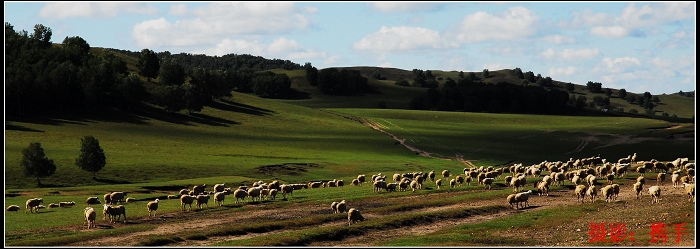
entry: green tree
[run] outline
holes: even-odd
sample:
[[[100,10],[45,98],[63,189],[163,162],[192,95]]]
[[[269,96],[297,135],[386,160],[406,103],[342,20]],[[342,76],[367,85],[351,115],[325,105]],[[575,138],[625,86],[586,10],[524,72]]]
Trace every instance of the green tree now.
[[[520,79],[524,79],[524,75],[521,69],[516,67],[514,70],[515,76],[519,78]]]
[[[531,71],[529,71],[524,73],[523,77],[530,82],[536,82],[535,76],[533,72]]]
[[[612,93],[612,90],[610,88],[606,88],[604,91],[604,93],[607,97],[611,97]]]
[[[39,142],[31,142],[29,147],[23,149],[22,151],[23,157],[22,155],[21,165],[24,170],[24,175],[30,177],[35,177],[37,181],[38,186],[41,187],[42,185],[39,178],[50,176],[54,174],[56,170],[56,166],[54,162],[46,157],[44,151]]]
[[[578,109],[581,109],[586,106],[586,102],[587,100],[585,96],[579,95],[576,99],[575,103],[575,107]]]
[[[103,150],[100,145],[98,139],[90,135],[88,135],[81,139],[81,153],[75,162],[78,167],[93,174],[93,179],[96,179],[96,173],[105,167],[106,163],[106,157]]]
[[[379,70],[375,70],[371,73],[370,77],[373,79],[380,80],[382,78],[380,72],[379,74]]]
[[[400,78],[395,81],[395,85],[404,86],[410,86],[409,82],[404,78]]]
[[[312,86],[316,86],[318,82],[318,72],[317,68],[314,67],[310,64],[312,63],[306,62],[304,66],[306,74],[305,77],[306,77],[306,81]]]
[[[30,35],[30,38],[38,42],[39,47],[42,48],[47,48],[51,47],[51,40],[52,32],[51,28],[45,26],[41,24],[36,24],[34,27],[34,31],[32,35]]]
[[[465,77],[464,72],[463,71],[459,71],[458,76],[460,79]]]
[[[627,93],[625,89],[623,88],[619,90],[618,95],[620,98],[625,99],[626,99],[627,95]]]
[[[187,75],[183,67],[174,59],[165,59],[160,67],[159,77],[159,81],[161,85],[181,85],[185,83]]]
[[[139,74],[149,79],[157,77],[160,71],[160,62],[155,52],[149,49],[143,49],[139,55],[137,63],[137,67],[139,71]]]
[[[644,92],[643,98],[644,97],[646,99],[652,99],[652,96],[650,92]]]
[[[483,73],[482,73],[484,78],[488,78],[490,75],[489,70],[487,69],[483,69]]]
[[[570,83],[566,83],[565,87],[568,92],[572,92],[576,89],[575,88],[574,84]]]
[[[661,100],[657,97],[659,96],[653,96],[652,101],[655,103],[659,103],[660,101]]]

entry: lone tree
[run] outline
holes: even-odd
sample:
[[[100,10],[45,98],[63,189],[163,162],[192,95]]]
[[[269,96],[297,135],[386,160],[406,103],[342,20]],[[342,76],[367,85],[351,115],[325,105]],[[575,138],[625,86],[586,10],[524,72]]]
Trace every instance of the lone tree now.
[[[29,146],[22,150],[23,157],[22,158],[21,165],[24,169],[24,175],[27,176],[35,177],[37,181],[39,187],[43,186],[42,185],[39,178],[50,176],[54,174],[56,170],[56,166],[52,160],[48,159],[45,155],[44,151],[39,142],[31,142]]]
[[[76,165],[82,169],[89,172],[93,172],[93,179],[96,179],[96,172],[100,171],[106,164],[106,157],[102,148],[101,148],[97,139],[90,135],[88,135],[81,139],[82,144],[81,148],[81,152],[80,156],[76,160]]]

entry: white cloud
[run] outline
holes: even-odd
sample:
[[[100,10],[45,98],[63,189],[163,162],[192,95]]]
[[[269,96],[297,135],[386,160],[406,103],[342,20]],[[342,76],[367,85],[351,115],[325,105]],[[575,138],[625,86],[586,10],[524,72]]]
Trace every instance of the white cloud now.
[[[146,3],[128,2],[51,2],[53,3],[48,3],[39,11],[39,16],[43,18],[56,19],[63,19],[75,17],[92,18],[113,18],[121,14],[128,14],[147,15],[156,14],[158,11],[156,7]]]
[[[305,29],[310,25],[310,21],[302,13],[309,10],[297,8],[290,2],[216,2],[190,10],[180,7],[171,8],[171,13],[194,15],[192,19],[184,19],[171,22],[161,19],[145,21],[135,25],[132,35],[138,46],[144,47],[163,46],[184,46],[196,44],[216,44],[226,38],[238,35],[263,35],[287,33]]]
[[[379,63],[378,67],[388,68],[392,68],[394,67],[392,63],[390,62],[384,62],[380,64]]]
[[[571,44],[576,42],[576,39],[572,37],[559,35],[551,35],[543,38],[544,41],[550,43],[557,45],[567,44]]]
[[[443,3],[425,2],[373,2],[368,4],[371,8],[380,11],[384,13],[390,13],[395,12],[399,13],[408,12],[427,12],[440,9],[444,5]]]
[[[608,24],[614,22],[614,17],[608,14],[604,13],[594,13],[592,9],[586,8],[581,12],[573,11],[571,14],[572,17],[571,20],[560,20],[557,25],[562,28],[569,29],[584,29],[591,26],[598,26]]]
[[[652,58],[654,59],[650,60],[651,64],[657,67],[669,68],[670,67],[673,65],[673,60],[660,58],[656,57],[658,58]]]
[[[619,26],[613,26],[603,27],[600,26],[596,27],[592,27],[589,32],[590,34],[607,38],[622,38],[627,36],[630,32],[627,28]]]
[[[547,73],[550,77],[565,76],[573,75],[579,72],[579,71],[576,67],[570,66],[569,66],[565,68],[550,68]]]
[[[169,14],[171,15],[180,16],[186,16],[189,12],[189,11],[186,5],[181,3],[179,4],[175,4],[170,6]]]
[[[456,41],[467,43],[472,42],[495,41],[513,40],[517,39],[526,38],[533,35],[537,32],[540,18],[532,11],[523,7],[513,7],[504,12],[493,15],[481,11],[466,16],[461,23],[458,24],[459,27],[455,34],[452,35]]]
[[[561,51],[557,52],[550,48],[541,53],[539,57],[543,58],[547,60],[560,61],[587,60],[595,58],[599,55],[599,49],[595,48],[591,49],[565,49]]]
[[[616,59],[608,58],[603,58],[600,64],[593,69],[593,72],[608,73],[616,73],[628,72],[641,67],[641,62],[637,58],[629,57],[623,57],[621,58],[614,58]]]
[[[385,52],[392,52],[411,51],[429,49],[456,48],[457,44],[446,42],[438,32],[426,28],[410,27],[401,26],[388,28],[383,25],[380,30],[364,37],[352,45],[353,49],[362,51]]]
[[[267,50],[269,54],[281,54],[285,52],[286,51],[297,51],[301,49],[302,47],[296,41],[287,39],[282,37],[275,40],[269,45],[268,46]]]

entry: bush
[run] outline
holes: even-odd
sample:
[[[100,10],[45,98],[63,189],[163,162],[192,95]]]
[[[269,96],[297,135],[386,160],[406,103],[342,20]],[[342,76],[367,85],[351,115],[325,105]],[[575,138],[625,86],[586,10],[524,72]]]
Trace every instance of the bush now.
[[[631,109],[630,108],[629,113],[635,113],[635,114],[639,112],[635,109]]]

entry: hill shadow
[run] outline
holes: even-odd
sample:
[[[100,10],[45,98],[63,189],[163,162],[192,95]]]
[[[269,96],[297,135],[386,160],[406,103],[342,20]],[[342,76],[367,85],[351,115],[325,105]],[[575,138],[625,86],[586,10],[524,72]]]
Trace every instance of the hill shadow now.
[[[114,184],[127,184],[131,183],[130,181],[126,180],[121,180],[107,179],[95,178],[94,180],[101,183]]]
[[[6,124],[5,126],[5,130],[14,130],[19,131],[36,132],[45,132],[43,131],[21,126],[9,124]]]
[[[214,101],[207,104],[208,107],[215,108],[224,111],[236,112],[254,115],[261,116],[274,114],[275,112],[273,111],[248,105],[234,102],[229,100],[223,99],[219,101]]]

